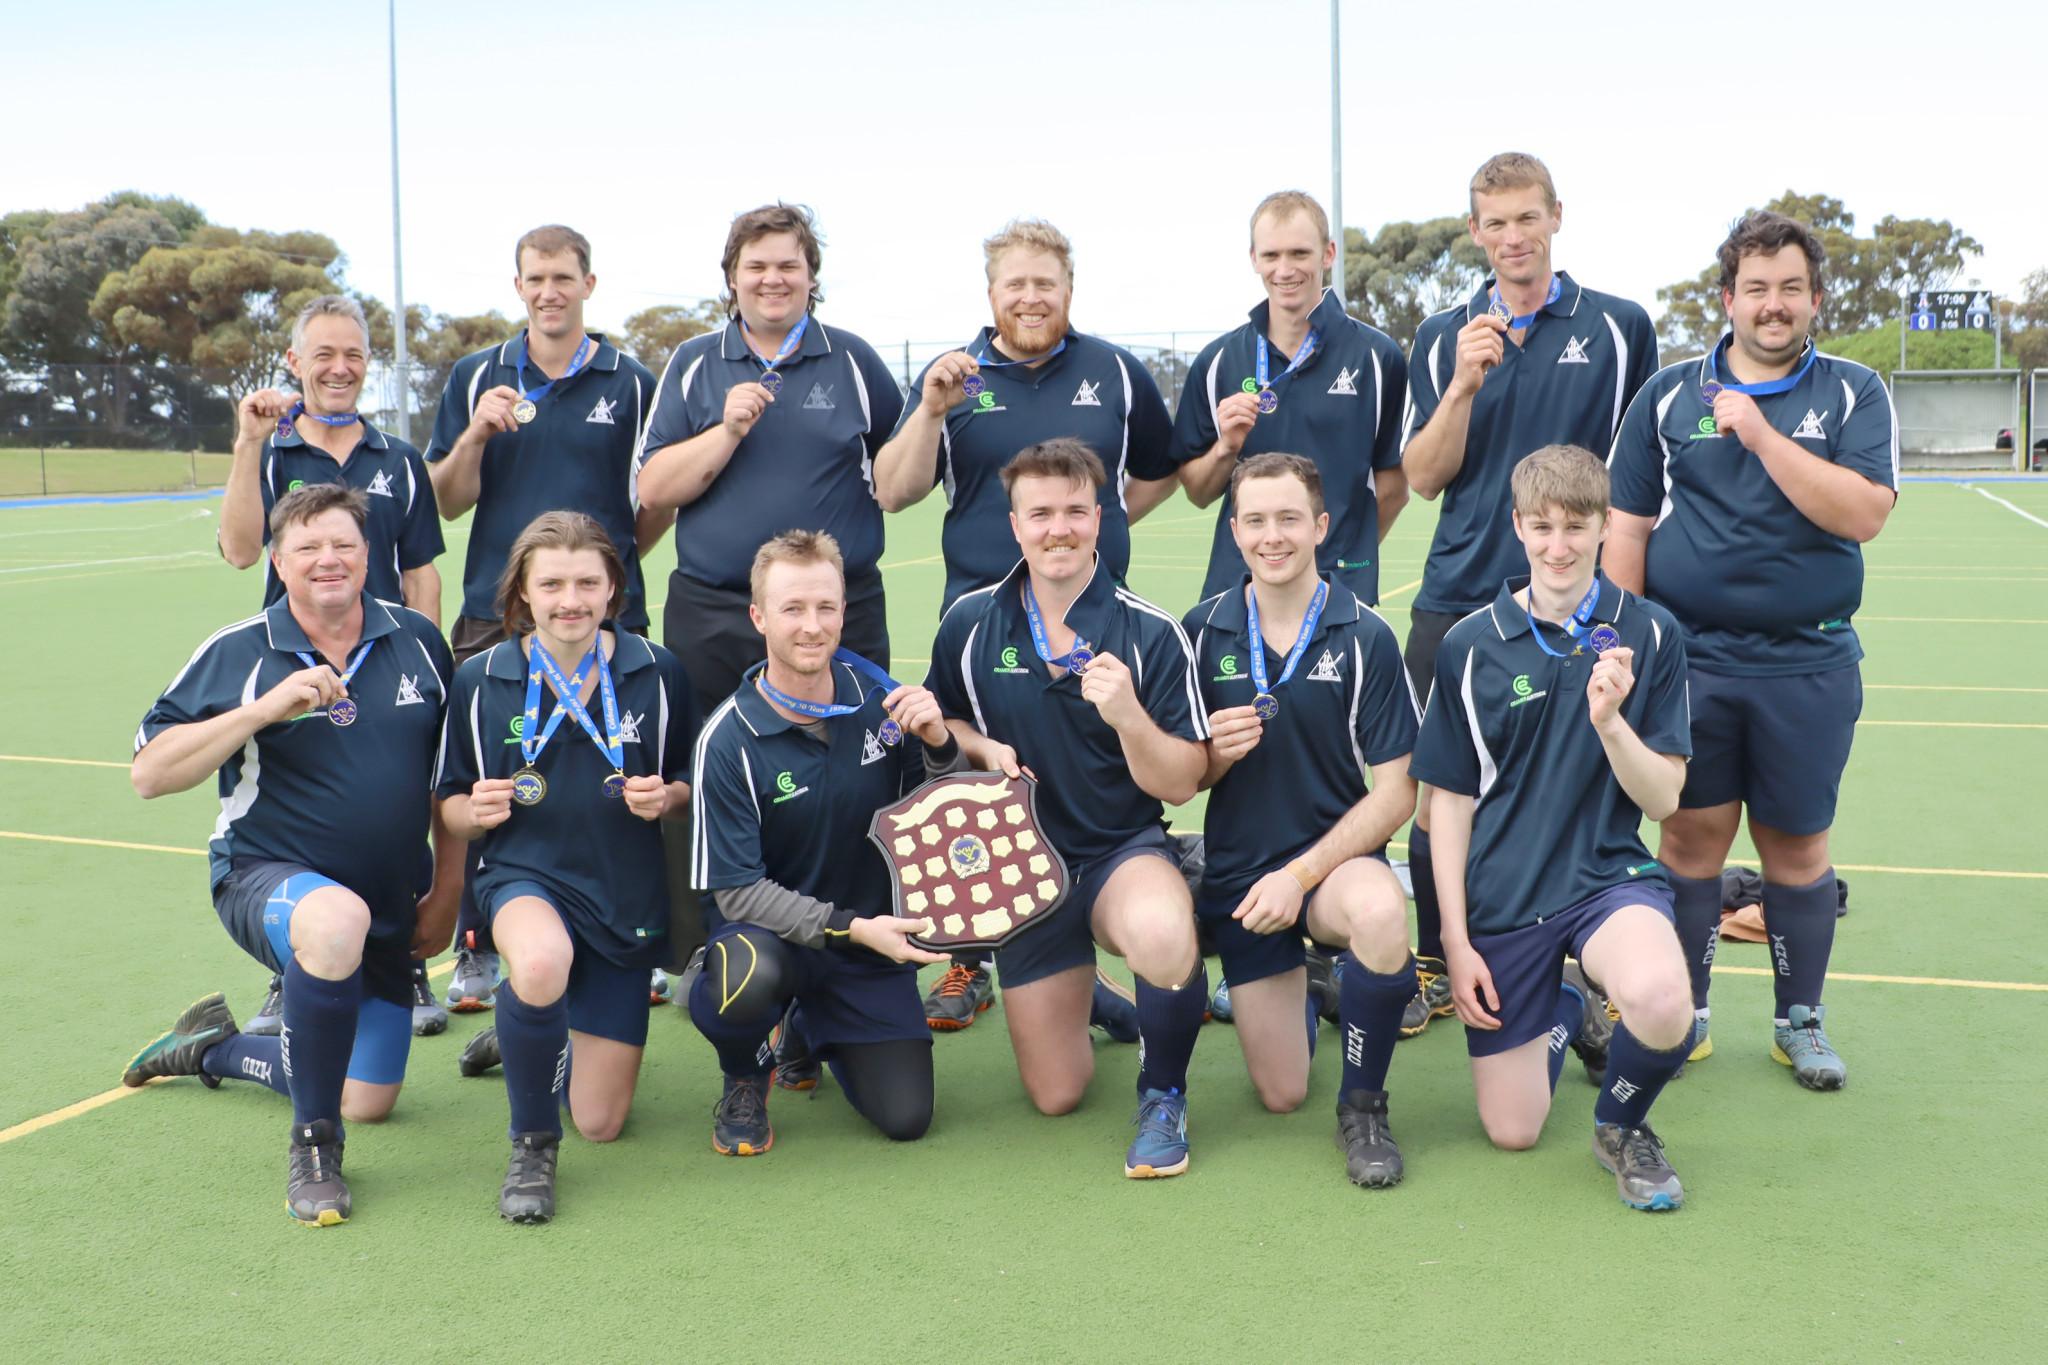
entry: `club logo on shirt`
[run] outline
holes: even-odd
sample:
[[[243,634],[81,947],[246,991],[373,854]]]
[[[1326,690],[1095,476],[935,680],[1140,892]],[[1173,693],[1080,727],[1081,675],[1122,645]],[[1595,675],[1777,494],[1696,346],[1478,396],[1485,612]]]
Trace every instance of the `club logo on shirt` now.
[[[1015,646],[1005,646],[999,655],[1000,661],[993,671],[999,673],[1028,674],[1030,670],[1019,665],[1019,652]]]
[[[1355,381],[1362,368],[1354,369],[1340,368],[1337,378],[1325,392],[1331,395],[1339,395],[1358,396]]]
[[[524,714],[512,716],[509,721],[509,727],[510,737],[504,740],[503,744],[516,744],[522,742],[524,726]]]
[[[1577,337],[1570,337],[1557,363],[1562,364],[1591,364],[1584,348],[1586,343]]]
[[[618,399],[607,400],[599,398],[590,414],[585,419],[586,423],[595,423],[609,425],[616,425],[613,414]]]
[[[1219,674],[1212,678],[1212,682],[1230,682],[1238,680],[1245,675],[1240,674],[1238,660],[1236,654],[1225,654],[1218,661]]]
[[[645,719],[645,713],[636,714],[627,709],[620,714],[619,737],[622,743],[641,743],[639,728],[640,722]]]
[[[1548,693],[1544,690],[1532,690],[1529,675],[1516,675],[1511,686],[1517,699],[1510,703],[1510,709],[1541,698]]]
[[[807,785],[800,787],[796,786],[792,772],[784,771],[777,775],[775,782],[776,788],[781,794],[773,798],[772,803],[779,804],[805,794],[809,789]]]
[[[1809,408],[1802,422],[1792,434],[1792,439],[1826,440],[1826,434],[1821,424],[1827,414],[1817,414]]]
[[[874,762],[879,761],[884,757],[884,750],[872,729],[864,732],[864,738],[862,754],[862,766],[866,766]]]
[[[305,481],[301,479],[292,479],[287,486],[287,492],[294,492],[304,487]]]
[[[834,410],[836,405],[831,401],[831,393],[834,386],[827,385],[815,381],[802,406],[808,410]]]
[[[401,673],[395,706],[418,704],[424,705],[425,701],[417,686],[418,675],[405,675]]]
[[[976,406],[972,411],[976,413],[983,413],[1005,411],[1006,407],[998,405],[993,391],[985,388],[975,401]]]
[[[1070,406],[1102,406],[1096,392],[1101,381],[1093,383],[1082,380],[1078,391]]]
[[[1342,682],[1339,660],[1327,647],[1322,653],[1315,667],[1307,676],[1306,680],[1313,681]]]
[[[1710,414],[1699,419],[1696,431],[1690,435],[1689,440],[1715,439],[1719,435],[1717,425],[1713,416]]]
[[[391,487],[388,471],[378,471],[368,486],[364,490],[367,495],[375,495],[390,498],[395,496]]]

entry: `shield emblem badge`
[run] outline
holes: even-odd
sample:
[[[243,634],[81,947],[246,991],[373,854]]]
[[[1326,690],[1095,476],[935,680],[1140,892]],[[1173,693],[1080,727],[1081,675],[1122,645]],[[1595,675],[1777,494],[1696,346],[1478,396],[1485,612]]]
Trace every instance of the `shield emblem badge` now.
[[[1035,782],[1027,777],[972,771],[943,775],[875,813],[868,833],[890,866],[895,912],[902,917],[931,919],[935,929],[913,941],[933,951],[1000,947],[1050,915],[1067,897],[1071,877],[1062,857],[1041,832],[1035,806]]]

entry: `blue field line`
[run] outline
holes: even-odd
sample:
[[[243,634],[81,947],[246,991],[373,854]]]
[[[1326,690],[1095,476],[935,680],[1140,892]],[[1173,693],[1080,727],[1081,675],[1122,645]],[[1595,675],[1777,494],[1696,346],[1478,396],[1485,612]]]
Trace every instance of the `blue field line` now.
[[[224,489],[207,491],[180,493],[88,495],[66,497],[33,499],[0,499],[0,509],[48,508],[52,507],[153,502],[185,502],[223,497]]]

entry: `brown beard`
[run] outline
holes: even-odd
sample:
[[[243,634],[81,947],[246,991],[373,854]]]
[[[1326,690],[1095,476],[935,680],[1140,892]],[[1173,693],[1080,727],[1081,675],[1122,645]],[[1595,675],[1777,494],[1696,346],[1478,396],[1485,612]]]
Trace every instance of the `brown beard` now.
[[[1031,352],[1036,343],[1017,334],[1010,315],[1004,314],[996,318],[996,327],[1003,351],[1014,359]],[[1063,311],[1049,315],[1043,334],[1052,339],[1043,346],[1048,351],[1057,346],[1068,330],[1068,313]]]

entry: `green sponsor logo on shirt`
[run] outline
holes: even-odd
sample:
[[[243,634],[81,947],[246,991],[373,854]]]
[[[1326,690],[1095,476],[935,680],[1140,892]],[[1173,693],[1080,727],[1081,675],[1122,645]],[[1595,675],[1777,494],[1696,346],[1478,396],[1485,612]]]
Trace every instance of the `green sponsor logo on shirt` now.
[[[292,479],[287,486],[287,492],[296,491],[304,487],[304,480],[300,479]]]
[[[1001,651],[999,664],[993,670],[1000,673],[1028,673],[1030,670],[1020,665],[1018,649],[1013,646],[1007,646]]]
[[[778,774],[775,782],[776,788],[783,794],[773,798],[773,803],[779,804],[808,792],[808,787],[796,787],[792,772],[784,771]]]
[[[1258,386],[1256,380],[1250,376],[1242,380],[1241,391],[1247,394],[1251,394],[1257,392]]]
[[[523,714],[511,716],[509,723],[510,737],[502,742],[506,744],[516,744],[521,742],[523,737],[523,726],[525,718]]]
[[[1546,695],[1546,691],[1532,690],[1529,675],[1516,675],[1511,685],[1517,699],[1510,704],[1510,709],[1538,699]]]
[[[1717,425],[1712,415],[1708,415],[1698,419],[1697,430],[1689,439],[1695,440],[1715,438],[1719,435]]]
[[[979,396],[977,400],[978,407],[983,410],[992,410],[996,404],[995,394],[985,389]]]

